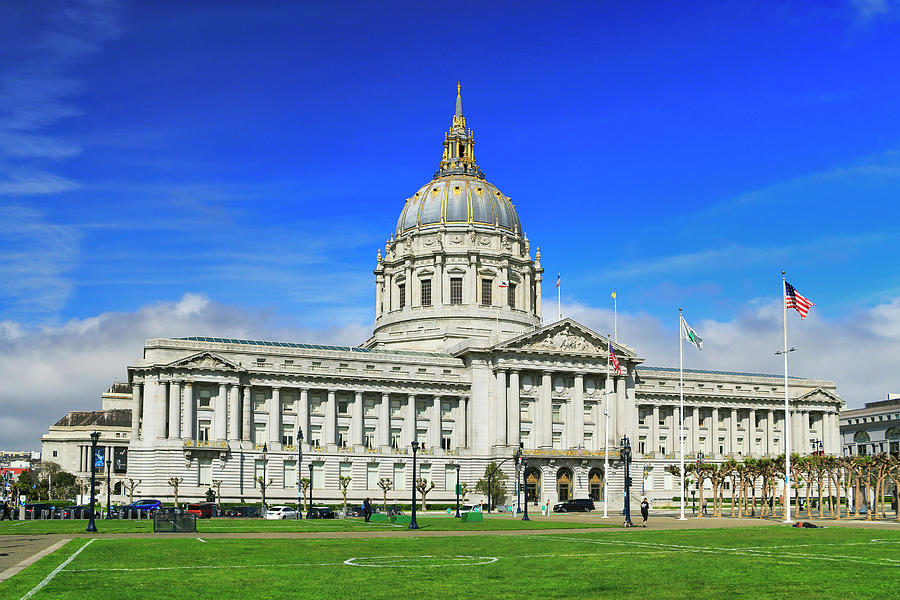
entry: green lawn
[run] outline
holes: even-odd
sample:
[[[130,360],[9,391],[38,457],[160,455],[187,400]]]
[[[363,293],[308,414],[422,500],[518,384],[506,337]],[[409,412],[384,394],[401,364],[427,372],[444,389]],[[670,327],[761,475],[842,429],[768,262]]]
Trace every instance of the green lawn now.
[[[195,599],[246,598],[489,598],[493,600],[531,598],[884,598],[896,595],[897,570],[900,565],[900,532],[843,528],[808,530],[770,526],[749,528],[659,531],[618,529],[569,534],[399,538],[277,539],[209,539],[204,542],[191,538],[96,539],[32,597],[37,599],[132,598],[146,599],[184,597]],[[21,598],[89,540],[79,539],[0,585],[0,598]]]
[[[379,530],[399,527],[388,523],[365,523],[361,518],[326,520],[294,520],[272,521],[260,519],[221,519],[198,520],[197,529],[199,534],[217,532],[249,533],[254,532],[305,532]],[[444,515],[417,517],[420,528],[439,531],[450,530],[494,530],[610,527],[610,522],[599,522],[585,523],[576,523],[538,516],[527,522],[507,516],[486,516],[483,522],[469,523]],[[83,533],[87,524],[87,520],[38,520],[34,521],[0,521],[0,535],[7,534],[23,535],[34,534]],[[113,520],[96,520],[98,533],[141,533],[152,532],[153,526],[150,520]]]

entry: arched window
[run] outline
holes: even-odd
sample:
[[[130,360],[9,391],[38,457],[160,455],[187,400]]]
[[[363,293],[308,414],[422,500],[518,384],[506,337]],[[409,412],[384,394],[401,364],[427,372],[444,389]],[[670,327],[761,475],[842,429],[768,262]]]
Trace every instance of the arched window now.
[[[869,434],[865,431],[859,431],[855,433],[854,438],[854,443],[862,443],[869,442],[870,438]]]
[[[893,440],[900,439],[900,428],[896,427],[891,427],[886,430],[885,435],[885,439],[889,440]]]
[[[573,492],[574,477],[571,469],[563,467],[558,470],[557,475],[557,487],[558,501],[563,502],[573,498],[572,490]]]
[[[589,495],[591,499],[597,501],[601,500],[603,491],[603,471],[599,468],[592,468],[589,473]]]
[[[540,470],[533,468],[529,468],[526,475],[526,501],[532,501],[536,505],[537,505],[541,489],[541,475]]]

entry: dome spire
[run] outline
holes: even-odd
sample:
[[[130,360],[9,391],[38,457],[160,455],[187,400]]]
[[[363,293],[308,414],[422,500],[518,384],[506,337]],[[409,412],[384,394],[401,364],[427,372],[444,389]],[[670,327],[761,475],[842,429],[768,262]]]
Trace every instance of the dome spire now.
[[[474,153],[474,134],[472,130],[467,128],[462,106],[461,91],[461,82],[458,81],[455,111],[450,129],[445,135],[443,155],[435,177],[451,174],[468,174],[483,178],[484,176],[475,162]]]

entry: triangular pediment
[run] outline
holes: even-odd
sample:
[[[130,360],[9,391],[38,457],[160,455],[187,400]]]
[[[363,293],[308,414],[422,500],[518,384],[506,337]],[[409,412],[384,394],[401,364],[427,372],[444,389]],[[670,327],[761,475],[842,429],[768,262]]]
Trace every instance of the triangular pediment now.
[[[543,352],[557,352],[588,355],[599,355],[606,356],[611,343],[618,358],[626,358],[633,359],[637,356],[630,350],[613,342],[571,319],[564,319],[541,328],[521,335],[501,343],[494,347],[498,350],[509,350]]]
[[[173,367],[197,369],[210,370],[241,370],[241,366],[218,355],[207,351],[195,354],[172,362],[168,366]]]
[[[843,405],[843,400],[835,393],[829,390],[822,388],[816,388],[803,394],[796,399],[799,400],[812,401],[839,402]]]

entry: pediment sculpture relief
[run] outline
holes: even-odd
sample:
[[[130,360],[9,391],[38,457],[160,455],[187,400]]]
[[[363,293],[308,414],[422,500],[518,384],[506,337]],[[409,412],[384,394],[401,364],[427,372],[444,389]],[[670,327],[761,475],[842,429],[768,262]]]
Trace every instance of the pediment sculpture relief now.
[[[572,332],[568,326],[558,332],[548,335],[542,339],[527,345],[526,348],[571,351],[572,352],[599,353],[605,352],[605,349],[599,347],[592,342],[579,335]]]
[[[182,365],[182,366],[190,368],[209,369],[231,369],[232,367],[227,363],[210,355],[202,355]]]

